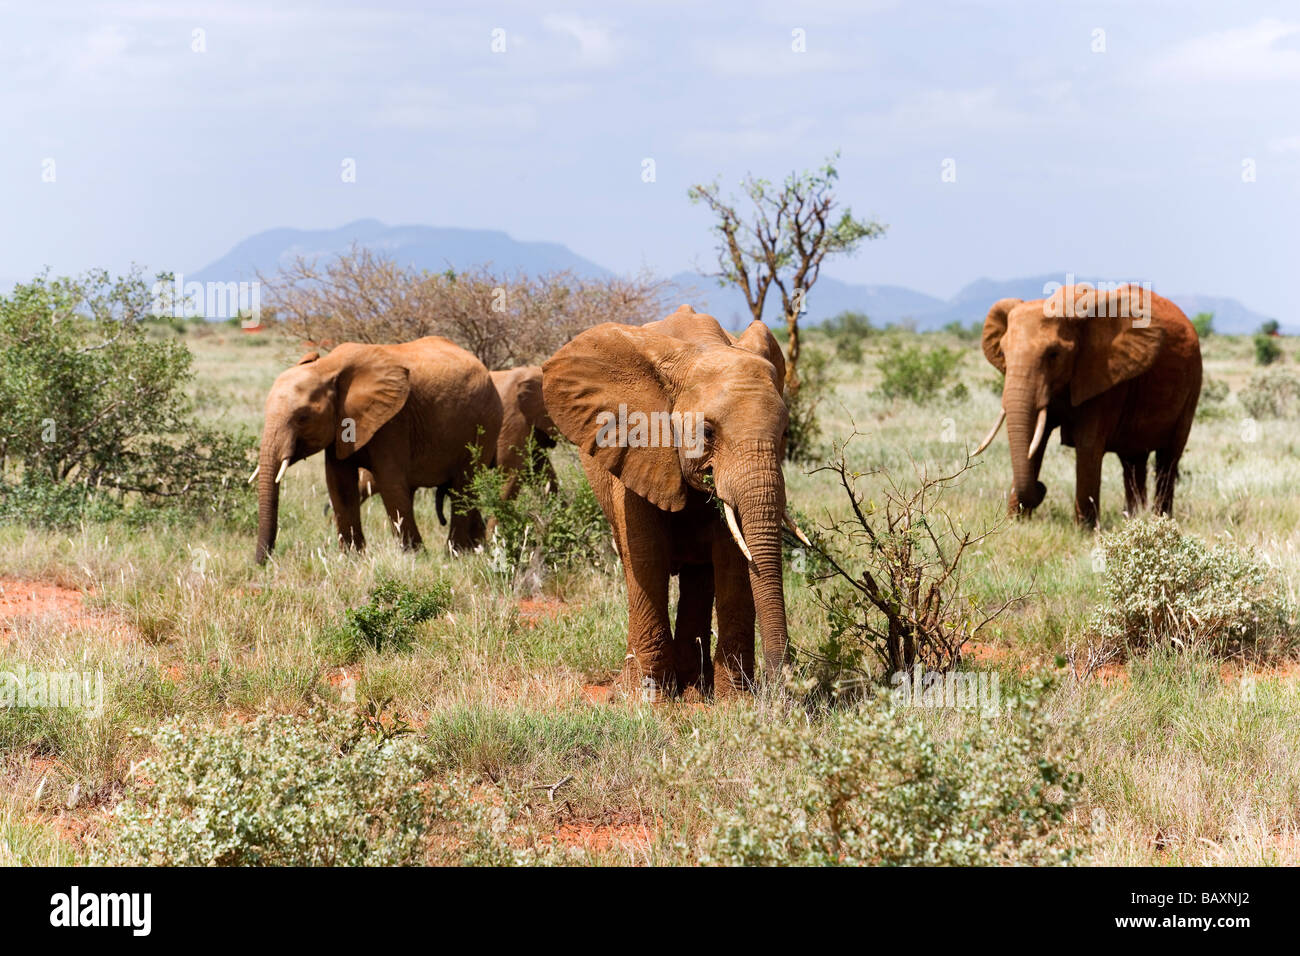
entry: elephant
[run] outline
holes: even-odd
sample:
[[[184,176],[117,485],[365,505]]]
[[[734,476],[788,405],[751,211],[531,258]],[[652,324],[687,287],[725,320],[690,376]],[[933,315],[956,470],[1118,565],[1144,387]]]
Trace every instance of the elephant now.
[[[1154,507],[1162,514],[1171,514],[1179,461],[1186,445],[1201,389],[1202,363],[1198,336],[1184,313],[1170,301],[1136,284],[1106,290],[1080,284],[1061,287],[1044,300],[1001,299],[990,308],[982,332],[982,349],[987,360],[1005,375],[1001,415],[975,453],[985,450],[1006,420],[1014,481],[1008,500],[1008,513],[1029,516],[1047,491],[1038,478],[1048,434],[1059,426],[1063,445],[1076,448],[1075,521],[1092,528],[1097,524],[1103,454],[1113,451],[1122,462],[1127,512],[1131,514],[1147,503],[1147,461],[1154,450],[1156,478]]]
[[[690,688],[724,698],[754,685],[754,627],[757,616],[768,680],[779,682],[786,656],[787,624],[782,575],[782,524],[796,528],[786,512],[783,467],[789,416],[781,394],[786,365],[779,346],[763,322],[755,321],[735,339],[713,318],[684,305],[667,318],[641,326],[605,323],[582,332],[560,349],[542,366],[544,403],[560,432],[577,445],[584,471],[610,525],[624,570],[628,605],[627,653],[619,682],[652,697],[676,695]],[[669,619],[669,580],[677,575],[680,594],[673,627]],[[710,660],[711,626],[716,602],[718,647]]]
[[[326,483],[342,547],[364,548],[358,491],[359,469],[367,469],[405,549],[417,549],[423,544],[412,510],[413,492],[420,487],[462,488],[471,477],[476,452],[485,461],[496,444],[502,421],[501,401],[485,366],[473,355],[445,338],[433,336],[398,345],[341,344],[324,357],[312,352],[278,377],[268,396],[258,465],[259,517],[256,560],[262,564],[273,550],[277,532],[279,484],[288,465],[324,449]],[[482,532],[482,520],[473,512],[453,516],[449,542],[459,551],[472,547]]]
[[[492,380],[501,398],[503,409],[503,421],[496,447],[494,464],[503,470],[506,477],[502,492],[503,498],[512,499],[517,493],[530,437],[532,441],[531,469],[534,474],[545,475],[549,485],[555,487],[556,475],[546,451],[555,447],[558,431],[545,406],[542,391],[542,368],[537,366],[522,366],[513,369],[491,372]]]
[[[534,474],[546,476],[549,487],[555,487],[558,479],[546,451],[555,447],[558,431],[546,410],[542,396],[542,369],[537,366],[522,366],[517,368],[490,372],[491,378],[501,400],[503,413],[502,424],[492,458],[486,464],[501,468],[506,476],[501,496],[508,501],[517,495],[521,472],[525,465],[524,456],[530,436],[532,440],[531,468]],[[359,471],[358,492],[362,503],[373,494],[376,487],[373,475],[365,468]],[[446,525],[445,502],[449,485],[437,487],[435,510],[440,522]]]

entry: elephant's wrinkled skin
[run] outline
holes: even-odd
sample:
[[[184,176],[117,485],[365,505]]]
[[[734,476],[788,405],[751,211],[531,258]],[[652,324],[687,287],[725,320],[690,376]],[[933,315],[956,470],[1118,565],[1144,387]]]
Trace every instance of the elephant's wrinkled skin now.
[[[545,363],[543,385],[546,407],[561,432],[578,446],[586,475],[611,525],[623,565],[628,596],[628,651],[621,682],[668,694],[691,686],[725,696],[750,686],[754,678],[754,630],[756,615],[761,633],[767,678],[779,680],[786,654],[787,629],[782,580],[782,526],[786,497],[782,470],[788,417],[781,391],[785,369],[780,348],[764,325],[757,321],[735,340],[712,318],[684,306],[668,318],[640,327],[606,323],[580,334]],[[627,412],[691,414],[695,441],[639,446],[634,441],[612,442],[601,413],[617,415],[622,404]],[[753,559],[748,561],[725,523],[720,503],[730,506]],[[674,629],[669,619],[669,578],[676,574],[681,584]],[[711,624],[716,602],[718,647],[710,658]]]
[[[1102,457],[1113,451],[1122,461],[1127,509],[1131,513],[1146,503],[1146,472],[1149,453],[1156,452],[1155,508],[1162,514],[1171,513],[1178,466],[1191,427],[1201,387],[1202,367],[1198,338],[1190,322],[1173,302],[1134,286],[1094,294],[1084,286],[1066,286],[1045,300],[1004,299],[992,305],[984,325],[982,347],[987,360],[1005,374],[1003,404],[1012,460],[1013,483],[1008,511],[1027,515],[1042,501],[1046,486],[1037,481],[1048,436],[1059,426],[1062,444],[1076,448],[1076,520],[1091,527],[1097,522]]]
[[[366,468],[405,547],[418,548],[422,541],[411,509],[415,488],[446,486],[459,490],[470,478],[473,457],[468,445],[479,446],[481,459],[489,459],[501,428],[502,406],[487,369],[471,354],[442,337],[429,337],[399,345],[341,344],[323,358],[313,352],[278,377],[269,394],[259,460],[259,522],[256,559],[264,562],[276,543],[279,482],[284,467],[324,449],[326,482],[342,546],[364,548],[358,490],[359,469]],[[454,547],[466,549],[481,535],[482,522],[475,513],[453,516],[450,538]]]

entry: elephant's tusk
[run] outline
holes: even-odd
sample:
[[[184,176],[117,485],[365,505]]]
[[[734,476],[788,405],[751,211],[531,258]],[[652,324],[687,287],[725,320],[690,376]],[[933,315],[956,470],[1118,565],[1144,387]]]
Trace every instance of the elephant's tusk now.
[[[247,480],[249,484],[256,478],[260,471],[260,463],[254,470]]]
[[[972,457],[978,456],[991,444],[1001,427],[1006,417],[1006,412],[1004,408],[1000,410],[1000,413],[995,424],[971,456]]]
[[[783,511],[783,519],[785,524],[800,542],[809,547],[813,546],[811,542],[798,526],[788,511]]]
[[[281,481],[290,463],[288,458],[282,460],[281,464],[275,479],[275,483],[278,485]]]
[[[1047,412],[1045,407],[1039,410],[1035,431],[1028,450],[1027,458],[1032,459],[1037,451],[1042,441],[1044,435],[1047,417]]]
[[[738,546],[748,562],[753,563],[753,557],[744,539],[737,522],[735,513],[730,504],[724,502],[724,514],[730,531]]]

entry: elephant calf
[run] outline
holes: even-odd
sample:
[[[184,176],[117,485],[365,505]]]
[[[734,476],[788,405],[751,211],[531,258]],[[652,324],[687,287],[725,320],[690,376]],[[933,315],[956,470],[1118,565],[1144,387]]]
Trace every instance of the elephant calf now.
[[[278,377],[268,397],[259,458],[259,521],[256,560],[263,563],[274,547],[277,530],[279,483],[288,465],[324,450],[326,483],[342,546],[364,548],[358,489],[359,469],[366,468],[405,547],[416,548],[423,543],[412,512],[413,492],[420,487],[462,488],[472,475],[475,445],[482,460],[489,460],[502,424],[502,404],[487,370],[475,356],[442,337],[428,337],[400,345],[341,344],[323,358],[313,352]],[[470,548],[481,531],[482,521],[473,513],[454,516],[449,539],[456,548]]]
[[[1048,435],[1059,426],[1062,444],[1076,448],[1076,520],[1091,527],[1097,522],[1103,454],[1113,451],[1122,461],[1127,509],[1131,513],[1147,503],[1146,473],[1149,454],[1155,451],[1155,506],[1162,515],[1171,513],[1178,465],[1189,434],[1201,390],[1202,362],[1196,331],[1181,310],[1170,301],[1134,284],[1110,292],[1081,285],[1063,287],[1049,298],[1037,300],[1004,299],[992,305],[983,328],[982,347],[987,360],[1005,375],[1001,416],[975,454],[986,448],[1006,420],[1013,474],[1008,511],[1027,515],[1042,501],[1046,488],[1038,479]]]

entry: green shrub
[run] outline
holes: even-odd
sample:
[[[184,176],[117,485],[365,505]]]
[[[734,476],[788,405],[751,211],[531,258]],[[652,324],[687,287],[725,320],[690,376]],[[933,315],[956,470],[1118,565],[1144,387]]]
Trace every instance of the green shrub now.
[[[495,526],[487,546],[492,570],[522,589],[535,591],[547,573],[569,568],[589,565],[594,555],[612,556],[611,533],[607,520],[585,477],[552,485],[553,476],[540,465],[545,460],[535,455],[531,435],[522,456],[524,463],[515,497],[506,501],[501,495],[508,476],[497,468],[479,468],[455,506],[459,509],[474,509]]]
[[[862,341],[872,334],[874,330],[868,316],[864,313],[854,310],[846,310],[824,322],[822,329],[834,343],[837,359],[858,365],[863,359]]]
[[[1249,415],[1257,419],[1282,418],[1293,418],[1300,414],[1300,378],[1293,372],[1280,368],[1273,368],[1255,375],[1239,393],[1238,399]]]
[[[1208,337],[1213,334],[1213,324],[1214,314],[1211,312],[1199,312],[1191,321],[1196,332],[1198,339],[1203,341]]]
[[[1226,382],[1219,380],[1212,379],[1207,376],[1203,380],[1196,411],[1196,420],[1207,420],[1221,418],[1227,413],[1225,403],[1229,395],[1229,388]]]
[[[410,646],[420,624],[443,614],[451,605],[451,587],[446,581],[438,580],[426,587],[417,589],[391,579],[381,579],[370,592],[366,605],[346,610],[342,621],[326,631],[323,644],[330,657],[341,664],[353,661],[368,647],[378,652],[388,648],[401,651]]]
[[[198,423],[187,390],[192,380],[192,354],[169,332],[163,339],[149,333],[146,323],[152,296],[139,272],[115,279],[97,270],[79,279],[41,277],[0,298],[0,426],[0,507],[8,517],[40,524],[67,524],[95,514],[104,500],[121,507],[139,500],[192,514],[229,514],[250,493],[242,480],[254,439]]]
[[[1261,333],[1254,336],[1255,361],[1257,365],[1264,366],[1272,365],[1282,357],[1282,350],[1275,337]]]
[[[734,776],[734,767],[716,757],[717,742],[695,742],[673,782],[702,802],[713,821],[701,855],[702,862],[726,865],[939,865],[1056,864],[1069,862],[1079,853],[1068,840],[1067,817],[1080,793],[1082,780],[1075,768],[1079,726],[1055,727],[1043,704],[1049,683],[1035,680],[998,715],[969,719],[955,736],[943,736],[925,709],[904,706],[886,694],[812,720],[804,715],[747,713],[729,746],[753,753],[747,785],[732,805],[716,806],[717,794],[736,789],[720,776]]]
[[[1097,538],[1104,564],[1101,600],[1089,626],[1105,640],[1118,642],[1130,650],[1168,643],[1183,648],[1197,646],[1214,653],[1228,653],[1284,633],[1289,613],[1277,575],[1251,551],[1238,548],[1226,540],[1210,547],[1194,536],[1183,534],[1172,518],[1143,516]]]
[[[300,719],[281,714],[220,728],[200,727],[183,721],[166,724],[153,737],[155,753],[139,767],[137,779],[146,780],[117,806],[111,840],[100,850],[100,863],[203,866],[411,865],[420,862],[429,806],[420,784],[423,778],[416,743],[406,739],[380,741],[362,734],[341,718]]]
[[[916,345],[905,346],[895,340],[876,363],[883,377],[876,392],[886,399],[903,398],[920,404],[933,400],[949,382],[962,358],[961,351],[944,347],[926,348]]]

